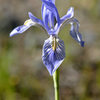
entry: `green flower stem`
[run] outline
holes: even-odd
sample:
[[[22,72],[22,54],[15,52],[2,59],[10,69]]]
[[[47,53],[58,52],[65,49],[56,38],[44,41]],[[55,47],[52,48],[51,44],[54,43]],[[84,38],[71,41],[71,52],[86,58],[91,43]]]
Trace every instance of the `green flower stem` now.
[[[59,100],[59,68],[58,68],[53,75],[54,86],[55,92],[55,100]]]

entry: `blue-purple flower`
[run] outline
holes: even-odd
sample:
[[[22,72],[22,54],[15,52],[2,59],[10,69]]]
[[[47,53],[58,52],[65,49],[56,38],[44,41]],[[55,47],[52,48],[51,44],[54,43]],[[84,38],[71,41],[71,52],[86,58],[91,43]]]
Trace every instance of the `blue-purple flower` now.
[[[38,17],[35,17],[30,11],[29,14],[29,19],[25,21],[24,25],[16,27],[10,34],[10,36],[14,36],[14,35],[23,33],[25,31],[32,26],[36,26],[34,25],[40,26],[48,33],[50,37],[46,40],[45,41],[43,46],[42,57],[43,62],[50,74],[50,75],[54,75],[53,74],[56,70],[61,64],[63,61],[65,57],[65,48],[63,40],[61,40],[58,36],[59,31],[63,28],[61,27],[67,24],[70,24],[71,25],[70,34],[73,38],[74,39],[83,47],[84,47],[84,40],[83,42],[82,37],[80,33],[79,32],[79,23],[77,19],[75,18],[74,17],[74,8],[72,7],[71,6],[67,12],[67,14],[60,18],[59,15],[59,14],[55,5],[55,0],[42,0],[42,11],[41,9],[42,15],[42,20],[37,18]]]

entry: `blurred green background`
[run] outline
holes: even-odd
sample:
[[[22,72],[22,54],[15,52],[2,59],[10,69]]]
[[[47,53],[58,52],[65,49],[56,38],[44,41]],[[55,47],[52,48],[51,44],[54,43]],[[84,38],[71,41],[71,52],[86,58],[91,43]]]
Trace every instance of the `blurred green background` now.
[[[0,0],[0,100],[54,100],[54,94],[52,77],[49,74],[42,62],[41,56],[42,54],[42,48],[45,38],[46,40],[49,36],[44,31],[36,27],[32,27],[23,34],[15,36],[11,38],[10,39],[9,34],[14,27],[15,29],[15,27],[23,24],[25,20],[29,18],[28,15],[29,10],[31,12],[36,16],[41,19],[41,0]],[[70,6],[73,6],[75,9],[75,16],[80,22],[80,32],[81,32],[83,36],[83,40],[85,40],[85,47],[83,48],[75,41],[69,36],[70,25],[65,26],[61,32],[60,31],[59,36],[63,41],[64,39],[66,50],[66,57],[64,61],[60,67],[60,100],[100,100],[100,0],[56,0],[56,6],[60,15],[60,17],[66,14],[67,11]]]

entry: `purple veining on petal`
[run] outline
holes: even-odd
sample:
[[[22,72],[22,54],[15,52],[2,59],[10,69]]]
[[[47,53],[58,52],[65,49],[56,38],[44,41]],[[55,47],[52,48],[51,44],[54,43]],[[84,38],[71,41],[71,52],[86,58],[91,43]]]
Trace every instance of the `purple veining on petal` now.
[[[50,38],[46,40],[45,41],[43,47],[43,51],[42,58],[43,62],[50,74],[50,75],[54,75],[53,74],[56,70],[61,64],[63,61],[65,57],[65,51],[64,42],[58,38],[56,39],[57,45],[55,50],[52,49],[52,42]]]
[[[26,31],[30,26],[22,25],[23,26],[19,26],[12,30],[11,34],[10,32],[10,37],[11,37],[17,34],[20,34]]]
[[[71,23],[70,35],[72,36],[74,40],[75,40],[79,43],[80,43],[81,46],[84,47],[84,41],[82,40],[82,36],[79,31],[79,23],[77,19],[74,19]]]

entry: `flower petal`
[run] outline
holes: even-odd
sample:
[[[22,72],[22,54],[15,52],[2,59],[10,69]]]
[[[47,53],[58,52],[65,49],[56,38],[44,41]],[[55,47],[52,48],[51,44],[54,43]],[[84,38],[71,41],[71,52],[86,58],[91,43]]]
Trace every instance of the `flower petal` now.
[[[55,0],[48,0],[50,1],[55,4]]]
[[[31,12],[27,13],[29,14],[29,17],[32,21],[37,23],[38,24],[39,24],[44,27],[43,22],[43,21],[34,16]]]
[[[49,21],[49,16],[50,12],[44,5],[43,3],[42,6],[42,17],[44,25],[44,26],[47,31],[47,33],[50,29],[48,25]]]
[[[79,23],[77,19],[74,19],[72,23],[71,21],[71,25],[70,34],[78,43],[80,43],[81,46],[84,47],[84,41],[82,40],[82,36],[79,32]]]
[[[53,3],[45,0],[42,0],[43,3],[46,7],[48,9],[53,13],[57,21],[58,25],[60,24],[60,19],[57,9]]]
[[[59,15],[58,15],[58,19],[56,17],[55,13],[54,13],[54,11],[52,11],[52,9],[54,9],[55,11],[58,9],[55,7],[55,5],[51,2],[51,0],[45,1],[45,3],[43,2],[43,4],[42,4],[42,18],[43,18],[44,25],[49,35],[57,35],[59,31],[59,26],[60,26],[60,24],[58,19],[59,19]],[[51,5],[54,6],[53,8],[51,6],[50,7],[48,6],[50,2]],[[51,9],[51,10],[50,9]],[[55,9],[56,9],[56,10]],[[57,12],[58,13],[58,12]],[[58,21],[57,21],[58,20]]]
[[[43,62],[50,74],[50,75],[54,75],[53,74],[59,66],[60,66],[63,61],[65,57],[65,51],[64,42],[58,38],[56,38],[56,44],[57,42],[55,50],[52,46],[53,46],[53,38],[51,37],[46,40],[45,41],[43,47],[43,51],[42,58]]]
[[[74,8],[72,7],[71,6],[67,12],[67,14],[63,16],[60,20],[61,20],[61,23],[68,19],[72,18],[74,15]]]
[[[50,28],[54,28],[54,24],[55,18],[53,13],[49,11],[49,24]]]
[[[51,0],[53,4],[54,3],[55,5],[55,0]]]
[[[30,19],[29,19],[25,21],[24,25],[16,27],[15,30],[14,28],[10,34],[10,38],[11,37],[17,34],[20,34],[26,31],[27,29],[36,24],[37,23],[35,23]]]

